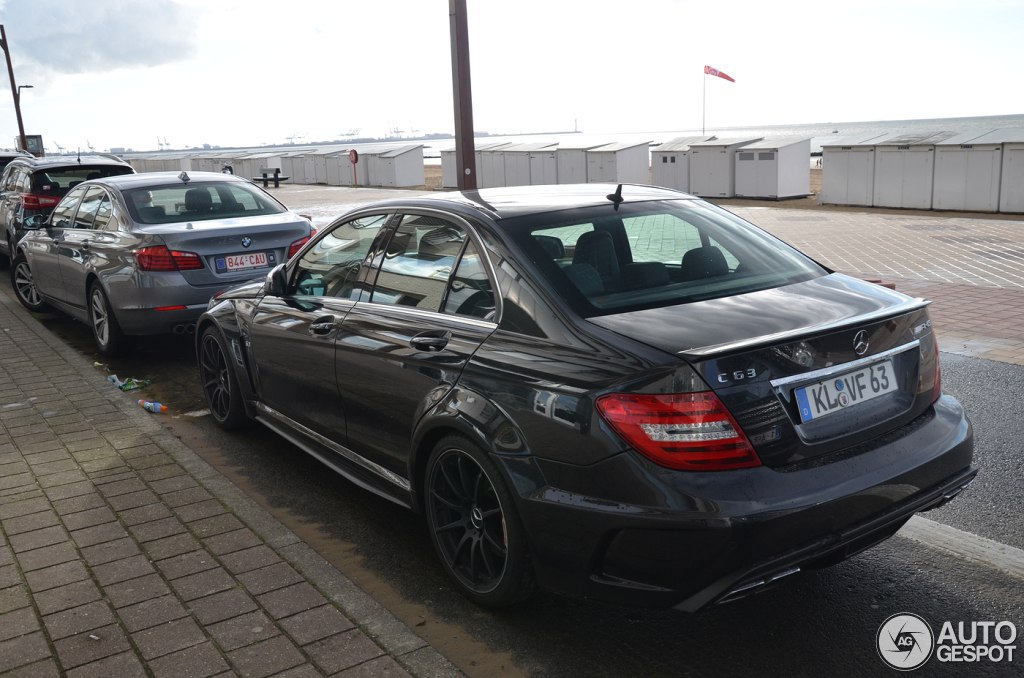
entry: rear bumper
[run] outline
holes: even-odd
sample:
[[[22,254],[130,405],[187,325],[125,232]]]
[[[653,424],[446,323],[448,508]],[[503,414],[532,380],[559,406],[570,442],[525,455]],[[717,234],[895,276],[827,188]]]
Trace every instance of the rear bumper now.
[[[960,404],[945,396],[919,419],[863,454],[831,463],[797,470],[758,468],[719,473],[685,473],[656,468],[634,454],[625,454],[591,467],[576,467],[572,474],[599,479],[581,482],[591,488],[590,496],[548,486],[521,498],[520,511],[532,540],[537,577],[543,586],[564,593],[633,605],[676,608],[691,611],[743,595],[799,569],[829,565],[892,536],[914,513],[935,508],[968,484],[978,472],[972,465],[973,432]],[[646,486],[658,489],[637,502],[624,501],[621,482],[605,497],[593,497],[593,488],[631,474],[643,474]]]

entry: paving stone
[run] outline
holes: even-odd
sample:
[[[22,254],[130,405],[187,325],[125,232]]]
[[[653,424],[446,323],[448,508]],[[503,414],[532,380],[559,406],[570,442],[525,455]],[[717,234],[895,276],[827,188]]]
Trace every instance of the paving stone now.
[[[205,642],[156,659],[148,663],[149,667],[155,678],[204,678],[208,676],[215,676],[229,670],[229,665],[211,642]]]
[[[61,674],[53,658],[49,658],[38,662],[20,667],[16,669],[4,673],[4,678],[59,678]]]
[[[125,652],[112,656],[103,658],[75,669],[67,673],[67,678],[144,678],[147,674],[141,663],[134,652]]]
[[[224,568],[218,568],[183,577],[170,582],[175,591],[184,601],[188,601],[207,596],[236,587],[236,582]]]
[[[245,526],[236,517],[229,513],[223,513],[219,515],[194,521],[189,524],[189,529],[200,538],[205,538],[238,530]]]
[[[136,478],[124,480],[99,486],[99,491],[109,500],[114,497],[143,491],[148,489],[140,479]]]
[[[85,580],[89,578],[89,574],[84,565],[78,559],[45,568],[34,570],[25,574],[25,578],[31,591],[35,594],[50,589],[76,582]]]
[[[382,656],[335,674],[336,678],[405,678],[411,675],[390,656]]]
[[[256,678],[262,678],[301,664],[305,662],[304,657],[292,643],[285,636],[278,636],[271,639],[230,652],[228,656],[231,662],[242,676]]]
[[[198,487],[198,483],[190,476],[184,475],[152,482],[151,486],[154,491],[161,495],[187,489]]]
[[[276,674],[274,678],[321,678],[324,674],[312,664],[303,664],[280,673]]]
[[[116,622],[109,606],[104,601],[95,601],[88,604],[66,610],[44,617],[43,622],[51,639],[56,640],[75,634],[93,630]]]
[[[123,538],[129,535],[120,524],[116,522],[112,522],[86,528],[72,532],[71,536],[81,549],[98,544]]]
[[[27,572],[75,560],[80,556],[71,542],[63,542],[19,554],[18,561],[23,571]]]
[[[303,582],[256,597],[257,599],[275,619],[279,619],[321,606],[328,601],[307,583]]]
[[[257,610],[207,627],[207,631],[224,651],[230,651],[279,635],[280,632],[274,623],[261,611]]]
[[[88,481],[88,477],[79,469],[62,472],[36,478],[41,488],[53,488],[59,486],[68,485]]]
[[[106,586],[156,572],[146,555],[142,554],[129,557],[93,567],[93,575],[102,586]]]
[[[183,533],[146,543],[142,547],[149,555],[152,560],[157,561],[185,553],[191,552],[200,548],[198,541],[190,534],[186,533]]]
[[[173,463],[171,457],[164,452],[155,454],[131,458],[128,463],[132,468],[137,470],[165,465]],[[181,475],[186,472],[181,468]]]
[[[172,595],[166,595],[122,608],[118,610],[118,614],[126,629],[133,633],[140,630],[188,616],[188,613],[177,598]]]
[[[256,603],[243,589],[233,589],[189,602],[189,607],[195,617],[201,624],[208,625],[258,609]]]
[[[7,490],[26,487],[34,484],[35,480],[31,473],[25,472],[23,473],[0,477],[0,489]]]
[[[128,537],[81,549],[83,559],[90,565],[94,567],[98,565],[138,554],[140,550],[134,541]]]
[[[304,581],[304,577],[296,572],[290,564],[282,561],[278,563],[237,576],[239,580],[254,596]]]
[[[9,536],[8,541],[15,552],[18,553],[51,545],[68,541],[69,537],[66,531],[60,526],[53,526],[26,533]]]
[[[151,491],[146,489],[126,494],[108,497],[107,500],[114,510],[119,511],[130,509],[155,503],[161,500]]]
[[[53,502],[53,508],[62,516],[100,507],[105,506],[104,498],[97,493],[93,492],[68,499]]]
[[[221,561],[228,570],[237,575],[246,572],[268,566],[281,561],[280,557],[271,549],[262,543],[261,545],[221,556]]]
[[[150,599],[169,594],[170,592],[166,585],[157,574],[153,574],[103,587],[107,598],[115,608],[120,608]]]
[[[205,489],[199,486],[168,493],[162,496],[162,500],[168,507],[175,508],[212,499],[212,495]]]
[[[84,580],[39,593],[34,596],[34,600],[39,611],[44,616],[74,607],[80,606],[100,599],[101,595],[95,584],[90,580]]]
[[[143,543],[160,539],[175,535],[186,531],[184,525],[175,517],[169,517],[132,526],[129,529],[136,539]]]
[[[43,633],[38,632],[16,637],[6,641],[0,642],[0,673],[50,657],[50,651]]]
[[[9,537],[19,534],[61,524],[56,513],[50,509],[40,512],[7,519],[3,521],[3,528]]]
[[[279,621],[281,626],[300,646],[354,628],[354,624],[337,609],[332,605],[328,604],[295,615]]]
[[[130,649],[130,645],[122,630],[116,625],[110,625],[72,636],[53,642],[61,665],[68,670]]]
[[[304,649],[325,673],[332,674],[357,665],[383,655],[383,651],[360,630],[352,630],[343,633],[337,634],[305,646]]]
[[[39,630],[40,626],[33,609],[29,607],[25,607],[16,610],[0,614],[0,641],[8,640],[14,637],[24,635]]]
[[[32,605],[27,588],[19,583],[18,585],[0,589],[0,614]]]
[[[63,519],[65,525],[68,530],[77,530],[95,526],[114,521],[116,519],[113,513],[106,506],[103,506],[65,515]]]
[[[157,466],[138,470],[138,476],[147,482],[152,482],[181,475],[186,472],[181,467],[176,464],[167,464],[169,465]]]
[[[136,525],[166,518],[172,515],[170,511],[161,503],[154,503],[136,508],[120,511],[118,515],[122,522],[129,526]]]
[[[191,618],[187,617],[161,624],[133,634],[132,639],[139,649],[143,659],[148,660],[180,650],[206,641],[206,637],[202,631]]]
[[[31,471],[38,477],[40,477],[57,473],[68,472],[78,470],[78,463],[73,459],[67,458],[34,465]]]
[[[17,585],[21,583],[21,578],[17,567],[14,563],[0,567],[0,588],[5,588]]]
[[[216,535],[203,540],[205,545],[209,548],[212,553],[219,556],[255,546],[263,542],[257,535],[247,528]]]
[[[91,493],[95,491],[95,487],[91,481],[84,481],[55,487],[51,487],[44,490],[47,496],[54,502]]]
[[[105,468],[95,473],[90,473],[90,477],[95,485],[102,490],[103,486],[130,480],[138,480],[137,474],[129,468],[122,466],[111,468]]]
[[[0,566],[14,565],[14,557],[13,552],[9,546],[0,546]]]
[[[225,513],[226,511],[222,504],[218,501],[213,499],[182,506],[177,509],[176,513],[181,520],[186,523],[211,517]]]
[[[42,496],[35,497],[7,504],[0,505],[0,520],[6,521],[15,517],[37,513],[49,509],[50,505],[48,499]]]
[[[183,554],[159,561],[155,564],[167,579],[175,579],[218,567],[217,561],[207,552],[203,550],[199,550]]]

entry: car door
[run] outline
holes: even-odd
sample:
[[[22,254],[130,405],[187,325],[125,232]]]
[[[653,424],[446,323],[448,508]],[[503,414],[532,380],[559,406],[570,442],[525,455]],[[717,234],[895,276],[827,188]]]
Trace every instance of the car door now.
[[[87,295],[86,283],[91,272],[102,269],[104,261],[108,259],[105,253],[117,235],[105,230],[111,219],[112,202],[106,191],[102,187],[94,186],[89,188],[83,197],[69,227],[64,229],[60,241],[58,263],[65,301],[79,307],[85,307]]]
[[[342,321],[362,293],[365,276],[369,268],[365,262],[376,240],[384,229],[390,214],[377,212],[338,222],[327,227],[328,232],[289,267],[288,292],[281,296],[266,295],[257,304],[249,330],[250,349],[254,358],[256,386],[260,401],[276,413],[339,444],[344,444],[346,437],[346,419],[334,375],[335,340]]]
[[[75,216],[82,199],[86,192],[86,187],[73,189],[65,196],[54,209],[49,218],[47,227],[33,232],[26,239],[26,256],[38,290],[48,297],[62,301],[67,300],[60,269],[60,260],[67,255],[64,251],[65,233],[73,228]]]
[[[425,411],[451,389],[470,357],[496,326],[496,294],[479,247],[467,223],[456,217],[426,212],[404,212],[384,252],[374,261],[378,268],[370,300],[357,302],[344,321],[337,336],[336,375],[347,416],[350,450],[404,477],[408,477],[407,457],[415,426]]]

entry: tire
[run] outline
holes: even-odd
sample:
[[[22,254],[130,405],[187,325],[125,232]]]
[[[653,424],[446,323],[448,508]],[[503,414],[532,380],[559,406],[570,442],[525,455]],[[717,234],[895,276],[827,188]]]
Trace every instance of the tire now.
[[[95,281],[89,287],[87,303],[89,322],[97,349],[103,356],[114,357],[128,353],[134,347],[134,339],[124,334],[119,325],[105,293],[99,283]]]
[[[212,416],[219,426],[227,430],[242,428],[250,424],[252,420],[246,414],[239,384],[233,367],[228,358],[228,353],[218,331],[212,327],[207,327],[203,332],[200,339],[198,360],[200,373],[201,385]]]
[[[431,453],[426,471],[424,505],[433,544],[446,573],[462,594],[479,605],[497,607],[512,605],[528,598],[535,591],[534,579],[525,532],[517,515],[513,499],[494,464],[480,448],[461,436],[453,435],[440,440]]]
[[[24,255],[18,255],[14,260],[10,270],[10,275],[12,287],[19,302],[27,309],[34,312],[46,311],[49,305],[44,301],[37,288],[30,268]]]

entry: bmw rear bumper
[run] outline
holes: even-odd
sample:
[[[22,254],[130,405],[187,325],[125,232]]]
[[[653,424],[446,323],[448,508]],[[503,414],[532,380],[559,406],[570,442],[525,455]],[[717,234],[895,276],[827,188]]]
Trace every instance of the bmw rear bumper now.
[[[577,488],[546,487],[520,498],[520,510],[533,546],[537,578],[544,587],[564,593],[632,605],[670,607],[691,611],[750,593],[800,569],[820,567],[838,562],[895,534],[913,514],[939,506],[971,482],[978,471],[972,466],[973,431],[959,402],[944,396],[921,418],[888,437],[877,448],[845,460],[796,470],[757,468],[718,473],[681,473],[657,468],[631,452],[596,465],[550,474],[569,484],[568,478],[581,478]],[[634,486],[658,488],[634,502],[625,497],[629,474],[644,478]],[[593,490],[608,478],[616,479],[609,496],[595,498]],[[589,496],[578,491],[580,487],[590,488]]]

